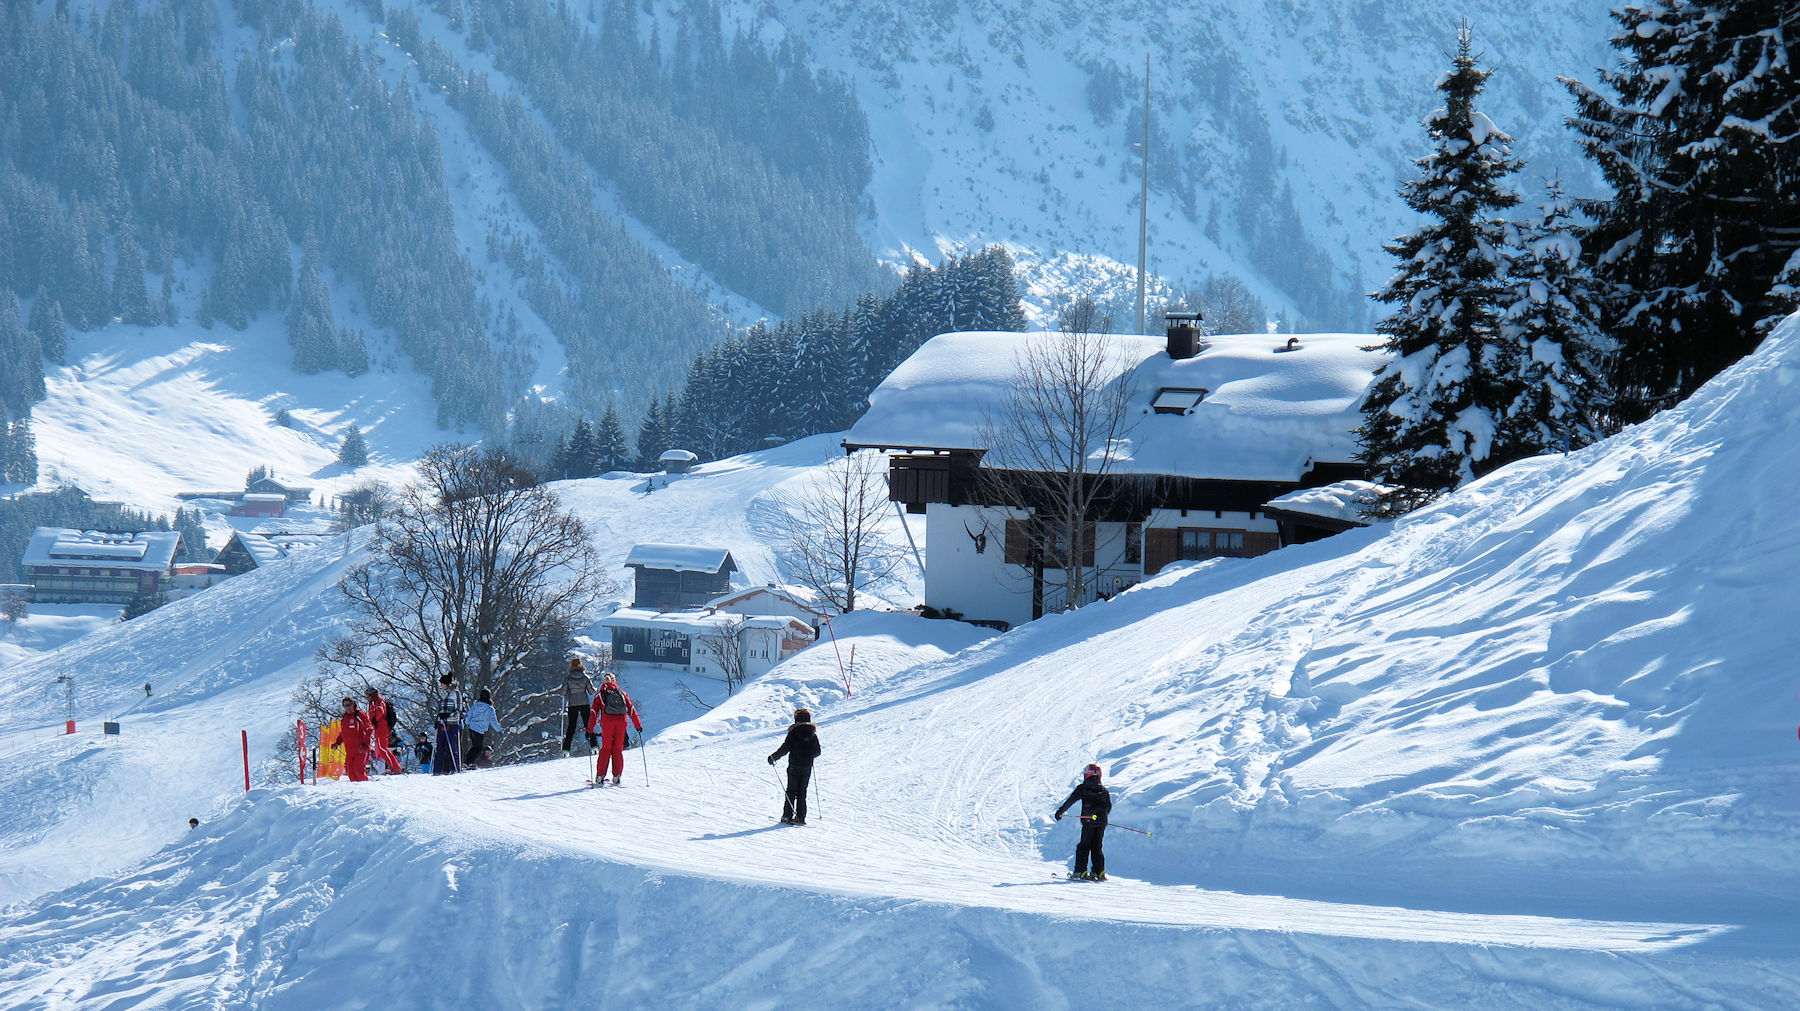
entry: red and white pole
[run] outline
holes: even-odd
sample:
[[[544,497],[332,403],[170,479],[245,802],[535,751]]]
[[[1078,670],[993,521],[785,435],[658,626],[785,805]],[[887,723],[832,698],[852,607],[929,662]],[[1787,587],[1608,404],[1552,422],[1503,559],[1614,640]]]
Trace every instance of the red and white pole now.
[[[299,783],[305,786],[307,728],[304,720],[297,720],[297,756]]]
[[[248,755],[247,730],[240,731],[242,745],[244,776],[244,780],[246,792],[251,790],[250,770],[249,766]]]

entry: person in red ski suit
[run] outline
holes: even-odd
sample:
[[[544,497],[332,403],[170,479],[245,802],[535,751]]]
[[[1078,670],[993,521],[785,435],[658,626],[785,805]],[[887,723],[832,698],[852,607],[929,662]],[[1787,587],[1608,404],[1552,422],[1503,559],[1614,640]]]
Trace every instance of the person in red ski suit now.
[[[369,759],[369,745],[373,728],[368,717],[359,709],[353,697],[344,697],[342,701],[343,710],[339,717],[339,740],[344,747],[346,776],[353,782],[368,782],[367,767]]]
[[[635,707],[612,673],[608,671],[592,703],[587,731],[592,735],[598,725],[601,740],[595,775],[596,784],[605,778],[609,757],[611,761],[613,786],[619,785],[624,764],[623,753],[625,742],[627,717],[641,735],[643,726]]]
[[[404,771],[403,763],[393,754],[390,744],[392,732],[388,712],[391,707],[375,688],[371,687],[365,690],[365,699],[372,728],[370,752],[373,758],[384,764],[386,775]]]

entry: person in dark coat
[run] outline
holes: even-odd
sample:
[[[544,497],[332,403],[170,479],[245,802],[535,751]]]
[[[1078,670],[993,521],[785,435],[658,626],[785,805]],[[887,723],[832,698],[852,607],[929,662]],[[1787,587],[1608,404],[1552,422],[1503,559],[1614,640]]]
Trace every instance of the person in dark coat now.
[[[806,794],[814,761],[822,751],[810,710],[803,708],[795,709],[794,719],[781,746],[767,758],[771,766],[784,755],[788,756],[787,785],[781,820],[782,824],[805,825],[807,813]]]
[[[565,728],[562,744],[562,749],[565,757],[569,756],[574,736],[578,728],[585,731],[590,721],[590,702],[596,691],[594,684],[585,669],[582,658],[571,658],[561,691],[566,711]],[[598,736],[591,732],[585,734],[590,752],[598,748]]]
[[[434,776],[461,772],[460,759],[461,724],[464,708],[464,697],[452,672],[440,676],[439,683],[436,730],[431,771]]]
[[[1102,769],[1096,763],[1085,766],[1083,780],[1055,811],[1055,818],[1060,821],[1065,813],[1078,799],[1081,803],[1081,834],[1075,853],[1074,872],[1069,876],[1076,879],[1106,881],[1103,838],[1112,803],[1110,792],[1101,782]],[[1088,872],[1090,857],[1092,861],[1092,874]]]
[[[416,741],[413,747],[413,753],[421,771],[430,771],[433,749],[433,745],[425,732],[421,731],[416,734]]]

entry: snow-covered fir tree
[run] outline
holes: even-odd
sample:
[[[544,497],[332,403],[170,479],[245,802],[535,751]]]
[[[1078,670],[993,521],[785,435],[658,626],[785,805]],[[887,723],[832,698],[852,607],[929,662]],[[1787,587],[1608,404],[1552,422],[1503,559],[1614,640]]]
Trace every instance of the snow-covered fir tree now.
[[[1399,260],[1399,270],[1374,297],[1396,308],[1376,329],[1388,339],[1380,346],[1394,357],[1378,372],[1363,409],[1360,459],[1389,491],[1368,506],[1374,515],[1402,514],[1515,457],[1515,448],[1504,444],[1503,418],[1518,395],[1517,353],[1499,334],[1511,229],[1496,213],[1519,202],[1504,180],[1519,167],[1509,152],[1510,138],[1474,107],[1489,72],[1478,67],[1467,26],[1460,31],[1452,71],[1437,84],[1446,104],[1425,121],[1435,149],[1417,162],[1421,176],[1403,185],[1401,193],[1408,205],[1429,219],[1425,225],[1385,247]]]
[[[328,292],[320,275],[320,264],[316,243],[309,242],[303,257],[286,320],[288,339],[293,351],[293,368],[301,373],[311,374],[337,367],[339,339],[332,319]]]
[[[0,454],[0,482],[31,485],[36,483],[39,475],[39,463],[34,436],[28,415],[13,420],[6,430],[3,450]]]
[[[1800,171],[1800,82],[1792,58],[1793,36],[1800,31],[1800,7],[1768,0],[1660,0],[1627,5],[1613,13],[1621,28],[1612,41],[1622,58],[1620,67],[1600,72],[1603,90],[1565,79],[1579,106],[1571,125],[1615,192],[1610,199],[1585,201],[1583,208],[1595,221],[1584,237],[1585,252],[1598,276],[1612,285],[1604,325],[1620,346],[1610,372],[1626,419],[1643,418],[1685,397],[1755,347],[1769,326],[1797,305],[1796,285],[1775,283],[1790,266],[1800,275]]]
[[[22,417],[47,396],[44,374],[42,349],[37,334],[26,327],[20,319],[18,300],[12,291],[0,289],[0,405],[8,417]]]
[[[1512,284],[1502,323],[1503,336],[1517,346],[1521,387],[1504,423],[1509,433],[1504,441],[1528,453],[1565,452],[1595,442],[1605,434],[1608,399],[1601,371],[1603,353],[1613,345],[1599,328],[1601,305],[1599,285],[1581,262],[1581,244],[1573,221],[1573,203],[1553,181],[1536,217],[1521,224],[1518,250],[1511,267]]]
[[[632,459],[632,450],[616,408],[609,403],[594,433],[595,446],[599,472],[623,469],[629,465]]]
[[[40,287],[33,303],[29,319],[29,328],[38,337],[43,355],[52,362],[63,365],[66,354],[66,326],[60,303],[46,293],[45,289]]]
[[[364,437],[357,426],[351,425],[347,431],[341,444],[337,459],[339,463],[351,468],[363,466],[368,462],[368,448]]]

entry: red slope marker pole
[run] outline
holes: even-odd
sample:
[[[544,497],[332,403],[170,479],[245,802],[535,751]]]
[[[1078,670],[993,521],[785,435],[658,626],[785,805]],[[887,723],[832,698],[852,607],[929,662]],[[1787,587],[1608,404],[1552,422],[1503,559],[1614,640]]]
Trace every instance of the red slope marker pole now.
[[[242,745],[244,776],[244,780],[246,792],[251,790],[250,772],[248,758],[247,730],[240,731]]]
[[[306,753],[306,744],[307,728],[304,720],[297,720],[297,760],[299,781],[301,785],[305,785]]]

